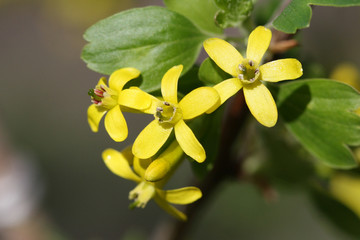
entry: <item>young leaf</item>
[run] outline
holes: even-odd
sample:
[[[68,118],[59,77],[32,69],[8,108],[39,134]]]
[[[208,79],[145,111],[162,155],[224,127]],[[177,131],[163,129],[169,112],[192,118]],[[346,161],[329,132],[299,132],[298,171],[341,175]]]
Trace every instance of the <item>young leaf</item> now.
[[[201,29],[207,32],[218,34],[222,34],[222,29],[218,27],[215,23],[215,19],[214,19],[216,12],[220,9],[215,5],[214,0],[181,0],[183,1],[175,0],[164,0],[165,5],[171,10],[179,13],[185,16],[193,22],[197,26]]]
[[[205,85],[212,86],[217,84],[226,79],[231,78],[231,76],[225,72],[213,62],[210,58],[206,58],[202,63],[199,70],[198,74],[200,81],[202,81]]]
[[[216,23],[222,28],[235,27],[239,26],[242,22],[248,18],[253,8],[253,4],[252,0],[215,0],[216,5],[221,9],[217,13],[215,19],[216,19]]]
[[[309,27],[312,13],[311,7],[310,5],[328,6],[339,7],[360,6],[360,0],[293,0],[282,12],[278,17],[274,20],[273,25],[276,29],[288,33],[295,33],[299,29]]]
[[[194,63],[200,51],[202,42],[208,37],[200,32],[188,19],[181,15],[165,8],[157,7],[147,7],[128,10],[117,14],[100,21],[91,27],[85,32],[84,37],[89,43],[84,48],[82,54],[82,58],[87,64],[90,69],[103,74],[110,74],[117,69],[125,67],[134,67],[140,70],[142,75],[142,82],[139,87],[148,92],[159,90],[162,77],[167,70],[176,65],[180,64],[184,65],[183,73],[190,69]]]
[[[277,98],[277,103],[280,114],[285,121],[288,128],[304,146],[310,152],[326,164],[335,168],[354,168],[357,164],[351,151],[347,145],[354,146],[360,145],[360,117],[353,112],[360,107],[360,94],[350,86],[332,80],[322,79],[309,79],[289,82],[280,86]]]

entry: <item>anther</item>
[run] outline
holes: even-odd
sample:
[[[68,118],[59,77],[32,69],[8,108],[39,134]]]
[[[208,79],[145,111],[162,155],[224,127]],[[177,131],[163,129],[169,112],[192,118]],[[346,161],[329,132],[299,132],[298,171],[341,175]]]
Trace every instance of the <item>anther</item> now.
[[[239,66],[238,66],[240,71],[245,72],[246,70],[245,66],[243,64],[239,64]]]
[[[104,92],[106,92],[105,87],[105,86],[101,84],[100,87]]]
[[[252,78],[249,80],[252,84],[255,80],[255,78]]]
[[[243,74],[239,74],[238,77],[240,80],[244,80],[244,75]]]
[[[249,60],[249,64],[252,68],[254,66],[254,62],[251,60]]]
[[[170,106],[170,103],[169,103],[165,101],[163,103],[165,104],[163,105]]]
[[[100,105],[101,103],[101,101],[98,101],[94,99],[92,99],[91,102],[96,105]]]
[[[139,194],[138,193],[134,193],[132,197],[132,199],[136,199],[135,200],[139,197]]]
[[[100,90],[96,89],[94,89],[95,96],[96,95],[100,97],[103,97],[103,94],[104,92]]]
[[[158,112],[163,112],[163,108],[161,107],[157,107],[156,110]]]
[[[259,74],[259,69],[257,69],[259,68],[255,69],[254,73],[255,75]]]

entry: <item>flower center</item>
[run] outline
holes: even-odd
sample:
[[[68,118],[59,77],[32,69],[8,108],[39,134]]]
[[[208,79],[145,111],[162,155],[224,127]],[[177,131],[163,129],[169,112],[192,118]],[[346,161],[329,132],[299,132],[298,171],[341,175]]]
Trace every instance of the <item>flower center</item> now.
[[[181,109],[170,103],[165,101],[159,103],[156,109],[156,111],[154,115],[157,120],[158,118],[159,123],[171,123],[175,124],[177,122],[182,118],[182,114]]]
[[[88,95],[91,96],[91,102],[96,105],[99,106],[106,107],[104,108],[110,109],[117,105],[118,95],[117,91],[111,89],[104,85],[98,85],[93,89],[88,90]]]
[[[246,84],[250,84],[256,81],[258,78],[260,74],[259,68],[258,67],[258,63],[255,62],[255,61],[247,59],[244,59],[242,63],[238,65],[239,71],[238,77],[242,83]]]
[[[135,202],[130,205],[130,208],[139,207],[144,208],[149,200],[155,195],[155,187],[153,183],[151,183],[143,181],[144,182],[142,182],[136,186],[136,188],[129,192],[129,199],[134,201]]]

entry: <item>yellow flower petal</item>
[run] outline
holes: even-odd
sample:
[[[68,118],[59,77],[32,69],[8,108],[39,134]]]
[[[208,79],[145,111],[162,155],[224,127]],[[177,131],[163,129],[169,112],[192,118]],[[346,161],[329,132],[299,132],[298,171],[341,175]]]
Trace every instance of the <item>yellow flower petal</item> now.
[[[132,170],[130,166],[130,162],[133,160],[128,157],[132,158],[132,155],[121,153],[113,149],[107,149],[103,151],[102,156],[103,160],[110,171],[119,176],[126,179],[135,181],[136,182],[140,182],[141,178],[135,174]]]
[[[183,156],[183,152],[177,141],[174,141],[159,157],[150,164],[146,170],[145,174],[145,178],[147,181],[156,182],[163,179],[179,162],[181,159],[182,154]]]
[[[156,194],[154,197],[155,202],[159,205],[158,206],[165,210],[166,212],[180,220],[185,221],[187,220],[187,218],[185,214],[178,210],[176,208],[169,204],[163,199]]]
[[[157,106],[159,106],[159,102],[162,101],[157,98],[149,94],[150,98],[151,96],[151,101],[150,106],[146,109],[142,110],[143,113],[150,114],[155,114]]]
[[[262,58],[269,46],[271,40],[272,34],[270,30],[262,26],[260,26],[253,30],[249,36],[248,43],[246,57],[247,59],[252,60],[259,64],[260,64]]]
[[[272,61],[260,66],[259,68],[261,75],[261,79],[265,81],[274,82],[276,82],[284,80],[289,80],[298,78],[303,75],[302,74],[303,72],[301,63],[297,60],[288,58],[290,59],[284,59]]]
[[[360,91],[360,73],[356,66],[354,64],[350,63],[343,63],[339,65],[332,71],[332,72],[330,76],[331,79],[334,79],[350,85],[359,91]]]
[[[98,86],[102,85],[107,86],[107,79],[105,77],[101,77],[96,86]]]
[[[140,75],[140,71],[134,68],[128,67],[130,68],[122,68],[112,73],[109,79],[109,87],[119,92],[122,91],[123,88],[126,83],[131,80],[138,77]]]
[[[87,111],[88,122],[90,127],[93,132],[98,132],[99,123],[100,123],[102,117],[103,117],[107,110],[104,108],[99,107],[94,104],[93,104],[91,105],[90,105]]]
[[[220,101],[220,99],[219,95],[215,89],[211,87],[200,87],[188,93],[179,103],[179,106],[181,110],[183,115],[183,119],[185,119],[185,120],[194,118],[204,113],[210,109],[216,104]]]
[[[134,157],[134,160],[133,165],[135,173],[137,173],[140,177],[144,178],[145,172],[145,171],[151,162],[151,158],[145,159],[140,159],[136,157]]]
[[[144,176],[145,180],[149,181],[150,182],[156,182],[163,179],[168,172],[170,171],[171,167],[170,163],[166,159],[160,158],[159,158],[155,160],[149,165],[149,167],[146,171]]]
[[[152,96],[143,91],[138,88],[132,88],[130,89],[126,89],[120,92],[118,100],[118,103],[122,106],[126,106],[126,107],[135,109],[139,110],[143,110],[149,108],[152,102]]]
[[[359,107],[356,111],[355,109],[355,113],[360,116],[360,109]]]
[[[133,100],[125,100],[122,98],[128,98],[124,96],[121,96],[124,91],[126,95],[130,93],[129,91],[127,94],[128,89],[123,90],[120,94],[119,101],[120,102],[124,103],[121,107],[122,110],[127,112],[138,113],[155,114],[156,110],[156,109],[161,101],[161,100],[141,90],[140,88],[136,87],[132,87],[128,90],[133,90],[142,91],[141,96],[138,97],[143,98],[146,102],[149,101],[151,102],[147,103],[138,103],[141,105],[148,105],[148,107],[144,109],[137,109],[124,106],[126,105],[136,105],[137,101],[132,103]],[[128,104],[127,101],[131,101]]]
[[[181,147],[186,154],[195,160],[200,163],[203,162],[206,158],[206,154],[204,149],[200,143],[197,139],[192,131],[186,124],[183,120],[180,120],[175,126],[175,135],[178,142]]]
[[[348,207],[356,214],[360,217],[360,178],[357,176],[351,176],[343,174],[336,174],[330,181],[330,191],[334,197]]]
[[[221,39],[215,38],[212,38],[205,40],[203,45],[205,50],[208,54],[211,59],[222,69],[226,72],[235,77],[236,76],[238,75],[238,65],[242,62],[243,58],[241,54],[229,43]]]
[[[175,204],[179,204],[183,205],[192,203],[201,198],[202,194],[201,190],[196,187],[186,187],[178,189],[170,190],[169,190],[158,192],[158,193],[162,195],[162,199],[163,197],[167,202]]]
[[[277,121],[278,115],[277,108],[274,100],[270,92],[266,87],[266,86],[259,81],[250,85],[244,85],[243,89],[246,102],[248,107],[252,114],[257,120],[258,122],[267,127],[271,127],[275,125]]]
[[[133,154],[139,158],[144,159],[149,158],[156,154],[157,151],[161,148],[168,138],[173,128],[172,126],[164,124],[159,124],[157,120],[153,120],[150,124],[145,127],[135,140],[133,146]]]
[[[209,114],[216,110],[219,106],[223,104],[226,100],[234,95],[242,88],[242,84],[240,80],[237,78],[232,78],[221,82],[214,86],[212,87],[218,92],[220,99],[220,101],[209,110],[205,113]]]
[[[162,79],[161,84],[161,90],[164,100],[174,104],[178,104],[177,97],[178,80],[182,71],[183,67],[182,65],[178,65],[173,67],[166,72]]]
[[[126,122],[119,105],[118,105],[111,109],[110,109],[105,117],[105,127],[107,131],[110,136],[114,141],[119,142],[123,141],[127,138],[128,134],[128,130]]]
[[[132,153],[132,145],[127,146],[125,149],[124,148],[121,152],[121,155],[125,156],[124,157],[128,162],[131,167],[133,164],[134,155]]]

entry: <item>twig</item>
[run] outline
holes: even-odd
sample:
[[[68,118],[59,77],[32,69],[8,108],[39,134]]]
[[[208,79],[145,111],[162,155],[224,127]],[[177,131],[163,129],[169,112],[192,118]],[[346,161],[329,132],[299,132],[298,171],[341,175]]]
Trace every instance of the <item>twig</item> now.
[[[184,222],[177,221],[172,229],[164,239],[175,240],[183,239],[190,228],[196,220],[196,217],[220,184],[227,178],[237,178],[240,163],[231,155],[231,148],[241,128],[244,124],[248,111],[245,102],[244,96],[241,90],[235,97],[231,103],[223,124],[222,132],[218,156],[215,161],[213,169],[199,186],[204,196],[196,202],[187,206],[185,209],[185,213],[188,217],[188,221]]]

